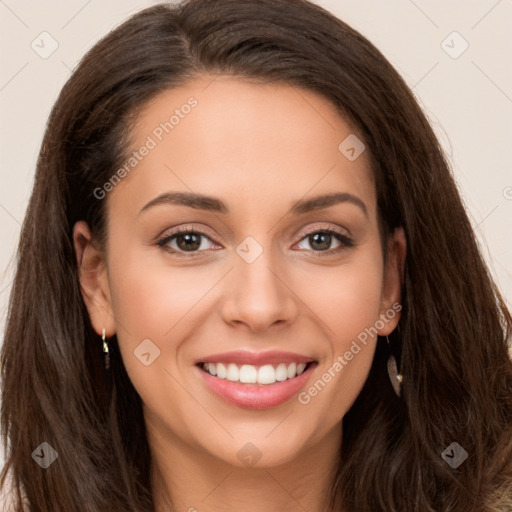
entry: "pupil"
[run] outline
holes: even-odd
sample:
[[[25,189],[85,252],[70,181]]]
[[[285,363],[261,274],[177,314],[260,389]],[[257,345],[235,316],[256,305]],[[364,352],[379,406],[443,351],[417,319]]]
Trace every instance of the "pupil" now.
[[[177,243],[180,248],[184,250],[190,250],[197,249],[200,245],[200,237],[194,234],[186,234],[184,235],[180,235],[177,239]],[[183,241],[185,243],[180,243]]]
[[[321,250],[325,249],[329,249],[330,245],[331,237],[331,235],[327,233],[317,233],[315,234],[310,236],[310,242],[312,247],[314,248],[315,243],[320,245],[321,246],[316,248]],[[318,240],[323,239],[323,242]]]

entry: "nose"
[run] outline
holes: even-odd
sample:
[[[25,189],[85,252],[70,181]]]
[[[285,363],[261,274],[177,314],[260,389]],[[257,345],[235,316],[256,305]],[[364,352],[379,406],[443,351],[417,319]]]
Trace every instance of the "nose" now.
[[[274,326],[280,325],[284,326],[293,322],[298,312],[297,300],[287,274],[271,259],[269,251],[265,251],[254,261],[250,263],[236,255],[234,267],[226,283],[227,290],[222,307],[222,314],[224,321],[232,325],[244,325],[253,332],[262,332]]]

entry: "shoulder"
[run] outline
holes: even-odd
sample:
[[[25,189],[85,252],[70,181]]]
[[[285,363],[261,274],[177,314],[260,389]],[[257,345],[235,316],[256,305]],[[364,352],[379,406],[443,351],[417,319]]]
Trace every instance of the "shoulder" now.
[[[12,475],[11,472],[8,472],[2,485],[0,489],[0,512],[14,512],[14,506],[12,501],[13,489]]]
[[[512,486],[509,482],[509,484],[502,487],[497,490],[490,498],[489,503],[489,511],[494,512],[510,512],[512,509]]]
[[[10,480],[5,480],[4,484],[0,490],[0,512],[14,512],[14,505],[12,499],[12,488]]]
[[[15,493],[13,477],[11,471],[9,471],[6,476],[2,486],[0,489],[0,512],[15,512],[15,503],[14,499]],[[27,503],[22,493],[23,500],[23,504],[27,506]]]

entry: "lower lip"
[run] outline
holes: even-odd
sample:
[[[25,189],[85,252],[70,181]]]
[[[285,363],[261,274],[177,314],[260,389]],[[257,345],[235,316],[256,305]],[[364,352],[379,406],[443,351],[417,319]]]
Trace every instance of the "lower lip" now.
[[[262,409],[274,407],[282,404],[287,401],[300,391],[305,385],[317,363],[311,363],[302,374],[294,378],[268,385],[248,384],[243,384],[239,382],[235,382],[213,376],[209,373],[198,367],[196,367],[211,390],[227,402],[238,407],[250,409]]]

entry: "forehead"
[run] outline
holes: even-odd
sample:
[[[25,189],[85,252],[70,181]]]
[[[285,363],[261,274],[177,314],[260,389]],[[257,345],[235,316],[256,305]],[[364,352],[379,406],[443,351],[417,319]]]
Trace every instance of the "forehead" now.
[[[265,209],[278,211],[275,207],[287,208],[298,199],[323,193],[345,192],[364,197],[371,216],[375,207],[375,192],[369,156],[366,150],[354,159],[363,147],[356,130],[341,116],[327,99],[315,93],[286,84],[255,84],[233,77],[202,76],[186,85],[164,91],[147,104],[140,112],[136,124],[131,127],[132,142],[129,161],[124,162],[125,176],[110,195],[111,206],[122,202],[128,208],[143,204],[163,192],[186,191],[224,198],[234,211],[247,213]]]

